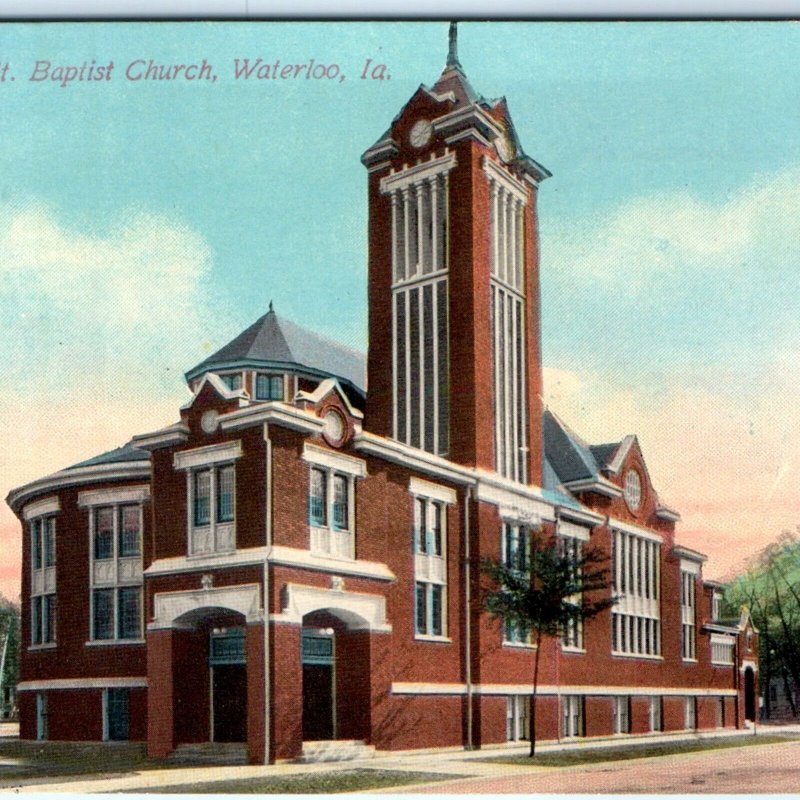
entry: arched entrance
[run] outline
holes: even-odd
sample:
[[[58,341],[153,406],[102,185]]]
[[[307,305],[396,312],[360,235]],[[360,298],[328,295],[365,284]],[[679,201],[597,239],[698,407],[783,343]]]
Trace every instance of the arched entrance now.
[[[174,727],[175,743],[225,742],[247,742],[247,670],[245,640],[245,616],[226,608],[202,607],[183,614],[175,620],[173,654],[174,708]]]
[[[352,612],[332,608],[310,612],[303,617],[301,644],[302,682],[302,735],[305,742],[339,739],[354,740],[368,740],[370,733],[370,647],[368,626],[365,620]]]
[[[745,718],[750,721],[755,721],[756,717],[755,677],[753,668],[748,666],[744,672],[744,691],[745,713]]]

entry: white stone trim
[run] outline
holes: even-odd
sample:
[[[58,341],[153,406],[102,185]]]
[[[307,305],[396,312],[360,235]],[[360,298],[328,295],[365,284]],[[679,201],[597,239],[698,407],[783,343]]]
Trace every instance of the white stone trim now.
[[[680,570],[692,575],[699,576],[701,571],[700,563],[693,560],[689,560],[681,557],[680,562]]]
[[[571,491],[577,492],[586,491],[592,491],[608,497],[617,498],[623,496],[623,490],[615,484],[604,478],[587,478],[566,482],[563,486]]]
[[[462,683],[436,683],[414,682],[393,682],[391,685],[391,693],[399,695],[462,695],[466,694],[466,685]]]
[[[263,621],[259,583],[230,586],[205,588],[172,592],[156,593],[154,597],[154,621],[148,625],[148,630],[171,628],[179,617],[193,610],[208,607],[217,607],[229,609],[241,613],[248,623]]]
[[[587,543],[590,539],[590,531],[586,526],[573,523],[559,518],[557,526],[557,535],[565,537],[577,539]]]
[[[149,685],[146,677],[92,677],[88,678],[67,678],[27,681],[22,682],[17,685],[17,691],[36,691],[82,689],[129,688],[145,688]]]
[[[347,411],[351,416],[357,419],[363,419],[363,413],[358,409],[354,407],[342,389],[338,380],[334,378],[328,378],[321,382],[313,392],[298,391],[295,396],[295,400],[303,401],[315,404],[319,403],[332,392],[336,393],[344,404]]]
[[[244,388],[233,390],[229,389],[226,383],[214,372],[206,372],[198,384],[191,399],[181,407],[181,410],[186,410],[192,407],[195,401],[206,384],[209,382],[216,392],[225,400],[238,400],[240,404],[248,402],[250,397]],[[227,370],[224,374],[241,374],[243,370],[234,370]]]
[[[728,688],[664,687],[629,686],[593,686],[563,684],[559,686],[553,685],[540,685],[537,692],[539,696],[583,695],[596,696],[690,696],[697,697],[720,696],[737,696],[737,690]],[[466,684],[455,683],[394,682],[390,685],[392,694],[405,695],[466,695]],[[473,693],[480,695],[533,695],[532,684],[487,684],[473,684]]]
[[[367,476],[366,464],[364,460],[319,447],[306,442],[303,449],[302,460],[309,464],[349,475],[354,477],[363,478]]]
[[[526,187],[507,170],[502,168],[488,156],[484,156],[483,161],[483,169],[490,181],[494,181],[500,185],[508,192],[518,199],[523,205],[527,204],[528,196]]]
[[[434,455],[394,440],[385,438],[363,431],[355,436],[353,440],[354,448],[396,464],[463,485],[474,485],[475,478],[471,470],[460,466],[440,456]]]
[[[758,664],[754,661],[750,659],[743,659],[739,670],[741,674],[745,674],[744,673],[748,667],[752,669],[754,673],[758,673]]]
[[[302,433],[317,434],[322,432],[325,422],[314,414],[292,407],[281,401],[269,401],[259,402],[242,409],[224,414],[219,417],[220,428],[224,431],[235,430],[256,425],[271,424],[297,431]]]
[[[699,566],[707,561],[707,557],[703,554],[679,544],[675,544],[673,547],[673,552],[681,558],[681,562],[685,561],[693,563]],[[699,570],[698,572],[694,574],[699,574]]]
[[[367,630],[377,632],[390,632],[391,628],[386,619],[386,598],[382,595],[352,592],[341,589],[330,589],[289,583],[284,587],[283,598],[284,605],[281,614],[270,615],[270,621],[298,624],[302,624],[303,616],[318,610],[329,610],[338,616],[343,612],[342,620],[347,623],[350,630]]]
[[[606,467],[611,474],[617,474],[620,470],[629,452],[631,447],[636,439],[635,435],[626,435],[617,450],[611,462]]]
[[[362,560],[342,560],[314,554],[307,550],[282,546],[274,546],[268,551],[267,558],[271,563],[339,574],[343,574],[389,581],[395,580],[396,577],[386,564]]]
[[[23,516],[25,521],[29,521],[37,517],[49,515],[56,513],[60,511],[60,502],[58,496],[53,496],[28,504],[24,507]]]
[[[159,559],[153,562],[145,571],[145,575],[155,575],[174,574],[184,572],[202,571],[260,564],[264,562],[268,549],[264,547],[238,549],[234,552],[193,556],[181,556]]]
[[[476,499],[485,502],[496,505],[507,510],[513,520],[514,509],[531,517],[539,517],[541,521],[555,521],[555,511],[552,503],[544,499],[539,490],[527,485],[517,483],[493,473],[476,471],[477,482]]]
[[[13,490],[7,495],[6,502],[15,511],[29,497],[36,494],[65,487],[97,482],[104,480],[110,481],[115,480],[148,478],[150,474],[150,460],[94,465],[86,467],[67,469],[50,475]]]
[[[150,433],[133,436],[132,441],[135,447],[142,449],[149,450],[176,444],[180,444],[184,442],[188,439],[189,427],[182,422],[178,422],[167,428]]]
[[[78,496],[78,507],[88,507],[108,505],[139,504],[150,499],[150,485],[143,484],[135,486],[111,488],[81,492]]]
[[[240,440],[218,444],[210,445],[174,453],[174,468],[180,470],[188,470],[205,467],[224,462],[232,461],[241,457],[243,453]]]
[[[415,476],[411,476],[409,482],[409,492],[414,495],[442,502],[446,504],[454,504],[458,501],[455,489],[430,482],[419,478]]]
[[[382,194],[389,194],[420,182],[428,180],[444,172],[448,172],[457,165],[455,153],[447,151],[445,155],[398,171],[393,171],[387,176],[380,180],[380,190]]]
[[[608,527],[619,531],[662,544],[663,540],[662,535],[654,531],[609,517],[608,520]]]

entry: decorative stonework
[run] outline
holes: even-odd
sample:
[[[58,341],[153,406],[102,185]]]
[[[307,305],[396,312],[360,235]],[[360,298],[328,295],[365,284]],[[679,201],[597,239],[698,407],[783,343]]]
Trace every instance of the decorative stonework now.
[[[344,591],[343,580],[341,589],[306,586],[295,584],[286,584],[283,593],[283,609],[281,614],[271,615],[271,621],[301,625],[304,617],[315,611],[326,610],[347,624],[349,630],[368,630],[372,632],[391,632],[391,626],[386,619],[386,604],[384,596]],[[332,583],[338,577],[333,575]]]
[[[173,592],[157,593],[154,598],[155,620],[147,626],[149,630],[164,628],[180,627],[179,619],[187,613],[204,608],[223,608],[238,612],[243,615],[248,623],[262,622],[263,616],[260,599],[260,587],[256,584],[237,585],[214,588],[210,586],[195,590]]]

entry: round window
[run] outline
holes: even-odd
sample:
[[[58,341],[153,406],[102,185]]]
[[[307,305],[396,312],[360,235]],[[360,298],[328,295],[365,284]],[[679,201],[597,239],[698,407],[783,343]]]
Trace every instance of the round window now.
[[[340,413],[335,410],[329,410],[323,417],[324,426],[323,429],[323,434],[330,444],[335,445],[341,444],[345,433],[345,423]]]
[[[639,474],[634,470],[630,470],[626,473],[624,487],[624,498],[626,503],[630,510],[634,512],[638,510],[641,504],[642,494],[641,480]]]

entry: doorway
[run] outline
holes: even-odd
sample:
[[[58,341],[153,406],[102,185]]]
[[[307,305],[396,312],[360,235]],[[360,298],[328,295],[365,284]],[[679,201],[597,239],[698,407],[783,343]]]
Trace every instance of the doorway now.
[[[332,630],[322,629],[303,630],[302,639],[303,720],[303,741],[333,740],[336,734],[335,728],[334,665],[334,636]]]
[[[750,721],[755,721],[756,715],[754,671],[751,667],[746,667],[744,674],[745,718]]]
[[[216,629],[211,632],[209,652],[211,703],[211,742],[245,742],[247,738],[247,675],[245,659],[245,631],[241,628],[227,629]]]

